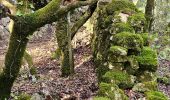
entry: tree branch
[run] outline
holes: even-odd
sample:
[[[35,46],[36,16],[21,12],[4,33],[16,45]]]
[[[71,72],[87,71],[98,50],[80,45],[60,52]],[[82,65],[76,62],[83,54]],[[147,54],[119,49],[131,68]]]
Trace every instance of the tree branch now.
[[[72,10],[78,7],[83,6],[90,5],[95,3],[99,0],[83,1],[77,1],[70,4],[66,6],[60,6],[62,0],[52,0],[51,2],[44,7],[40,9],[35,12],[30,14],[26,14],[26,15],[20,17],[20,21],[21,19],[24,21],[24,20],[26,25],[21,25],[20,29],[22,29],[25,31],[21,32],[30,35],[27,33],[31,33],[34,32],[37,28],[41,27],[46,24],[49,24],[56,21],[62,17],[64,15],[71,10]],[[20,23],[17,24],[21,24],[21,22]],[[25,24],[23,22],[22,24]]]
[[[91,17],[97,6],[97,0],[96,3],[93,4],[89,6],[89,7],[85,13],[74,25],[71,30],[71,38],[73,39],[76,33],[81,26]]]
[[[0,0],[0,4],[4,5],[6,7],[10,10],[11,14],[15,14],[16,12],[16,7],[12,4],[9,2],[5,0]]]

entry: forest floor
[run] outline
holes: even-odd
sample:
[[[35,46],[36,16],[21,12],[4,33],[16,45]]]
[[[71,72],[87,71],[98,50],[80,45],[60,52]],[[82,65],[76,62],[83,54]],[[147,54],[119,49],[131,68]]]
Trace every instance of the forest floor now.
[[[98,89],[97,78],[92,57],[92,53],[90,45],[89,46],[90,41],[89,36],[90,38],[90,34],[86,35],[82,35],[87,33],[86,32],[82,31],[78,33],[79,40],[74,40],[76,41],[76,45],[73,51],[74,55],[75,63],[75,74],[69,77],[65,78],[61,77],[60,64],[59,59],[53,59],[51,58],[52,52],[56,51],[57,46],[57,42],[56,44],[55,38],[50,38],[54,36],[52,35],[54,34],[49,34],[47,33],[40,37],[42,38],[33,38],[29,43],[27,47],[27,50],[31,55],[33,57],[34,65],[37,69],[37,75],[35,76],[29,76],[29,69],[27,65],[28,64],[23,64],[22,68],[18,77],[13,86],[12,91],[15,95],[21,93],[26,93],[37,96],[38,95],[40,99],[42,95],[43,96],[46,96],[47,100],[51,100],[48,98],[53,98],[57,96],[62,99],[67,98],[73,98],[73,99],[70,100],[75,100],[74,98],[79,98],[78,100],[91,100],[92,98],[96,93]],[[4,56],[6,52],[7,47],[8,39],[5,39],[0,41],[0,65],[3,64],[4,58]],[[160,66],[158,70],[159,75],[160,74],[165,73],[162,69],[163,66],[169,69],[170,69],[170,61],[160,60]],[[170,96],[170,85],[168,86],[162,85],[164,84],[159,84],[159,87],[161,91]],[[9,37],[9,35],[5,35],[7,36],[2,36],[5,38]],[[85,40],[85,43],[81,41]]]

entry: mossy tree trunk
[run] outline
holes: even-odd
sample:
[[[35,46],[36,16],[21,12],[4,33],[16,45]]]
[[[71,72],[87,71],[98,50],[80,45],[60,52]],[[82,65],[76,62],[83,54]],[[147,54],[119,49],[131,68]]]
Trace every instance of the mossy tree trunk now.
[[[67,15],[66,15],[58,21],[56,27],[56,36],[59,48],[61,51],[61,68],[62,76],[70,76],[68,75],[72,74],[70,70],[71,66],[75,66],[74,65],[74,62],[72,62],[72,65],[69,64],[70,61],[69,56],[68,40],[67,25],[68,27]],[[72,57],[73,59],[73,56]]]
[[[151,32],[152,28],[152,24],[154,20],[154,12],[155,4],[155,0],[147,0],[146,6],[145,9],[145,15],[147,23],[146,27],[145,31],[146,29],[146,32]]]
[[[11,90],[11,88],[19,72],[19,70],[21,66],[22,57],[23,57],[28,40],[24,35],[15,33],[14,31],[11,35],[10,40],[8,51],[5,57],[5,68],[3,69],[3,73],[1,73],[0,78],[0,99],[3,100],[5,98],[9,98]]]
[[[14,25],[12,33],[11,33],[9,45],[6,56],[5,57],[5,65],[2,73],[0,73],[0,100],[3,100],[10,97],[11,89],[16,78],[17,78],[21,65],[22,60],[28,40],[27,37],[33,33],[36,29],[41,27],[45,25],[46,24],[54,22],[58,20],[62,17],[68,12],[73,9],[81,6],[90,5],[94,3],[96,3],[97,0],[91,1],[81,1],[75,2],[64,7],[60,7],[60,2],[63,0],[52,0],[49,4],[41,9],[38,10],[33,13],[22,15],[23,16],[7,15],[14,21]],[[0,0],[1,3],[2,0]]]
[[[61,19],[57,22],[56,29],[57,32],[56,33],[57,40],[59,48],[56,53],[60,52],[61,50],[61,66],[62,76],[68,76],[73,73],[74,73],[74,62],[73,55],[72,53],[69,57],[69,53],[70,54],[72,50],[71,49],[71,44],[68,44],[72,42],[71,41],[74,37],[80,27],[83,26],[84,23],[91,17],[97,6],[97,3],[92,4],[94,5],[89,6],[88,10],[85,13],[73,26],[74,27],[69,27],[69,32],[68,29],[69,23],[66,15]],[[69,40],[69,43],[68,42]]]

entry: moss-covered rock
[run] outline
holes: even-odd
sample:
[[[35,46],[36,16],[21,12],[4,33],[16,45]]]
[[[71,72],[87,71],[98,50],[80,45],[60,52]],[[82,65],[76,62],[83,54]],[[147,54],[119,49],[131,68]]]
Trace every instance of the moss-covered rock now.
[[[169,85],[170,83],[170,78],[164,77],[160,77],[156,79],[158,80],[157,81],[160,83],[164,83],[162,84]]]
[[[104,74],[102,78],[104,82],[117,84],[119,87],[123,89],[130,88],[133,86],[133,83],[131,79],[131,76],[129,75],[125,72],[117,70],[118,71],[114,70],[116,71],[109,71],[105,73],[105,76]]]
[[[155,72],[157,70],[158,64],[157,56],[156,51],[153,50],[149,47],[144,47],[140,55],[136,57],[136,58],[139,63],[140,70],[143,70],[141,71],[146,70],[153,72]]]
[[[152,72],[139,70],[137,71],[135,72],[137,73],[135,73],[137,77],[137,81],[140,82],[144,82],[151,81],[156,79],[156,75]]]
[[[151,38],[150,38],[148,33],[141,33],[140,35],[142,36],[144,43],[143,41],[144,45],[143,43],[144,46],[149,46]]]
[[[140,33],[144,32],[144,25],[146,24],[146,20],[144,14],[140,12],[141,13],[136,13],[131,16],[128,17],[128,22],[134,29],[136,33]]]
[[[150,92],[145,92],[146,99],[149,100],[168,100],[168,97],[163,94],[162,92],[156,91],[148,91]]]
[[[108,56],[108,60],[111,62],[118,63],[126,62],[127,60],[127,56],[123,56],[119,55],[119,56],[109,54]]]
[[[133,88],[133,91],[142,92],[153,91],[157,91],[158,90],[158,86],[157,88],[158,85],[157,82],[153,81],[150,81],[141,83],[136,84]]]
[[[128,23],[120,22],[113,25],[113,26],[115,30],[115,33],[127,32],[134,33],[134,31],[133,27],[131,27]]]
[[[99,88],[98,95],[101,96],[107,97],[111,99],[112,100],[128,100],[127,96],[125,95],[123,91],[119,89],[117,85],[113,84],[104,83],[100,83]]]
[[[112,0],[112,4],[111,2],[106,8],[107,12],[107,14],[112,15],[113,15],[115,11],[120,11],[126,13],[131,13],[138,12],[138,10],[135,5],[131,2],[130,2],[127,0]]]
[[[128,58],[127,62],[124,63],[125,69],[126,70],[128,74],[134,75],[135,73],[139,68],[139,66],[138,61],[137,61],[135,56],[128,56]]]
[[[128,53],[131,54],[135,53],[135,54],[140,52],[143,47],[143,41],[142,37],[138,34],[135,34],[127,32],[121,32],[123,33],[119,33],[115,35],[114,34],[114,39],[111,41],[113,41],[113,45],[121,46],[127,49],[128,49]]]
[[[117,55],[126,56],[127,54],[127,49],[120,46],[111,46],[109,52],[110,50],[110,53],[114,54],[112,55]]]
[[[108,65],[109,69],[115,71],[113,70],[117,70],[122,71],[124,68],[124,64],[122,63],[117,63],[113,62],[115,63],[109,63]]]
[[[101,82],[103,74],[104,75],[108,70],[109,72],[109,67],[104,65],[101,65],[97,67],[96,70],[99,83],[100,82]]]

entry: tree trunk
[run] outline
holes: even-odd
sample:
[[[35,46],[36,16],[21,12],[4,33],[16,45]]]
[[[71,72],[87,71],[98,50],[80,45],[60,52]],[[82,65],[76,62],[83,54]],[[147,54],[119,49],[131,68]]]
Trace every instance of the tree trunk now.
[[[71,74],[70,71],[71,66],[75,65],[74,64],[72,60],[72,65],[69,64],[70,60],[69,62],[69,55],[68,40],[67,27],[68,23],[67,19],[67,15],[66,14],[63,18],[58,21],[56,27],[56,32],[57,30],[56,34],[58,45],[61,51],[61,68],[62,76],[69,76]]]
[[[17,34],[14,32],[12,32],[10,39],[9,47],[7,53],[5,57],[5,68],[3,69],[3,73],[1,73],[0,78],[0,100],[3,100],[5,98],[9,98],[11,92],[11,88],[15,79],[17,78],[21,65],[22,59],[23,56],[25,51],[26,45],[28,41],[28,39],[23,35]]]
[[[146,6],[145,9],[145,15],[147,23],[146,27],[145,31],[146,29],[146,32],[151,32],[152,28],[152,24],[154,20],[153,16],[154,18],[154,12],[155,0],[147,0]]]

